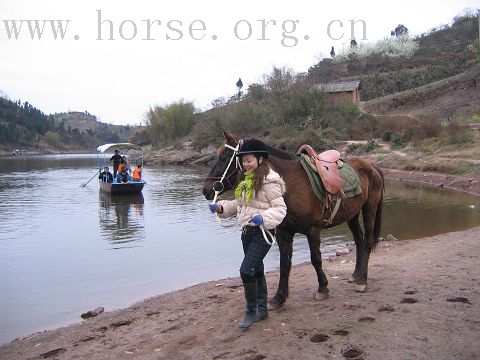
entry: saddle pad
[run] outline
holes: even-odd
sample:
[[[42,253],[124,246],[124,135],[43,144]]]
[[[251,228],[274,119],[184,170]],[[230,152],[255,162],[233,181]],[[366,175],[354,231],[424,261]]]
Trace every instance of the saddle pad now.
[[[346,197],[354,197],[362,193],[359,177],[351,166],[345,162],[342,162],[342,165],[339,166],[339,170],[340,176],[342,180],[342,188],[344,193]],[[313,190],[318,199],[322,200],[323,198],[324,188],[316,167],[310,160],[307,154],[301,154],[300,159],[300,163],[305,170],[311,184]]]

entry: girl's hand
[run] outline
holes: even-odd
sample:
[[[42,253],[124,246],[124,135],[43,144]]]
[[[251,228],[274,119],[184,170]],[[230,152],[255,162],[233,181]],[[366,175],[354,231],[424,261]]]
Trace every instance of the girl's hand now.
[[[223,212],[223,208],[220,204],[212,203],[210,205],[209,203],[209,208],[212,213],[216,213],[221,214]]]
[[[250,222],[256,224],[254,225],[259,226],[263,224],[264,223],[263,220],[262,216],[258,214],[254,214],[250,220]]]

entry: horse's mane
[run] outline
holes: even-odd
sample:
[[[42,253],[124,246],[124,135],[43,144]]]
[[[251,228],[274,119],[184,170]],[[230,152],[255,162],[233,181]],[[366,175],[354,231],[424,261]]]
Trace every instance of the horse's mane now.
[[[275,148],[268,146],[269,151],[270,155],[284,160],[294,160],[298,158],[296,156],[285,152]]]

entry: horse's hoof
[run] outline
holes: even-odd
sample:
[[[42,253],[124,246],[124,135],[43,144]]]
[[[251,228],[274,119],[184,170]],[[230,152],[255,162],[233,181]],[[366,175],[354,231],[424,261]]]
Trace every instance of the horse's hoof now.
[[[285,301],[278,300],[275,296],[268,301],[268,310],[276,310],[280,309],[283,305]]]
[[[269,302],[267,305],[267,309],[270,311],[276,311],[280,309],[281,307],[282,309],[282,304],[280,304]]]
[[[356,277],[351,276],[348,278],[348,282],[350,283],[354,283],[356,279],[354,278]]]
[[[357,292],[364,293],[366,291],[367,287],[367,285],[365,284],[356,284],[355,287],[355,291]]]
[[[320,301],[326,300],[329,296],[329,294],[328,293],[324,293],[316,292],[314,298],[315,296],[315,300]]]

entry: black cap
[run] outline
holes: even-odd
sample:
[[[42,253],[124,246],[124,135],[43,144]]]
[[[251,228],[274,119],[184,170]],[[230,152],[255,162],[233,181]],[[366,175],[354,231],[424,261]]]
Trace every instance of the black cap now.
[[[244,141],[239,150],[237,154],[237,156],[241,156],[245,154],[253,154],[257,156],[263,156],[265,159],[268,158],[269,154],[268,146],[263,142],[257,139],[249,139]]]

